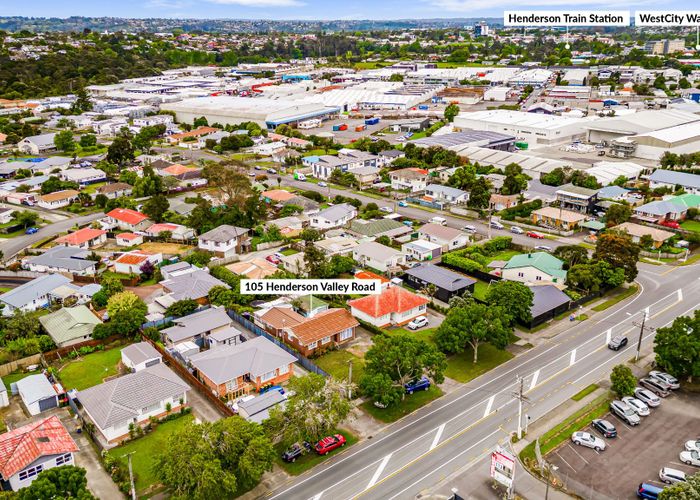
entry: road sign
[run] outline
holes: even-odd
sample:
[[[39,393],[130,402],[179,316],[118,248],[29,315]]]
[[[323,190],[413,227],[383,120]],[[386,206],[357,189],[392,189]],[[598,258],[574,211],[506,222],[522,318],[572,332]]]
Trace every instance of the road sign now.
[[[498,445],[491,456],[491,461],[490,474],[492,478],[508,488],[511,488],[513,483],[515,464],[515,457],[510,453]]]

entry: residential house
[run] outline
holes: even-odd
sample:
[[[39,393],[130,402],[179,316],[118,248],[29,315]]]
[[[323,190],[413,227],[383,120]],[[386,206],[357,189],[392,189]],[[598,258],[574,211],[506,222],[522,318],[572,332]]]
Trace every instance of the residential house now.
[[[0,408],[4,408],[8,406],[10,404],[6,385],[4,383],[0,377]]]
[[[277,227],[282,235],[288,238],[292,238],[299,235],[304,228],[308,223],[308,217],[304,215],[300,216],[292,216],[271,220],[265,223],[265,227],[268,228],[273,225]]]
[[[549,206],[535,210],[531,214],[531,219],[533,224],[566,231],[578,229],[587,218],[586,214]]]
[[[57,170],[61,171],[70,167],[72,160],[70,157],[51,156],[51,157],[28,163],[25,168],[29,168],[34,176],[44,175],[52,173]],[[26,180],[22,181],[26,183]]]
[[[353,249],[353,259],[363,266],[372,268],[382,272],[397,272],[400,266],[405,265],[406,261],[405,255],[401,252],[385,245],[372,241],[362,243]]]
[[[123,254],[114,261],[114,268],[115,272],[128,275],[133,274],[141,274],[141,269],[147,261],[154,265],[154,269],[163,259],[162,253],[155,253],[138,250],[134,250]]]
[[[293,365],[297,358],[264,337],[258,337],[240,344],[223,346],[207,350],[194,355],[189,358],[190,365],[194,370],[194,375],[219,397],[236,397],[253,391],[258,392],[263,386],[271,384],[280,384],[288,380],[293,375]]]
[[[157,364],[162,363],[162,356],[160,352],[148,342],[143,341],[134,343],[121,349],[121,363],[125,366],[132,372],[136,372]]]
[[[250,230],[246,228],[242,228],[229,225],[221,225],[199,236],[198,243],[199,248],[213,253],[218,257],[226,258],[235,255],[239,255],[249,250],[251,243],[248,235]]]
[[[189,269],[176,273],[169,278],[159,283],[167,294],[154,300],[160,305],[165,308],[177,301],[187,299],[194,300],[203,305],[208,303],[208,294],[211,289],[216,286],[222,286],[226,288],[230,288],[227,284],[210,275],[208,271],[192,266]]]
[[[466,246],[469,242],[469,235],[464,232],[454,228],[433,223],[429,223],[422,226],[418,231],[419,238],[442,246],[443,253]]]
[[[57,246],[47,250],[42,254],[38,256],[28,258],[23,261],[26,268],[31,271],[45,273],[70,273],[81,276],[92,275],[96,274],[97,262],[87,259],[91,255],[86,250],[74,247],[69,247]]]
[[[279,189],[273,189],[264,191],[260,194],[261,198],[267,203],[271,203],[276,204],[285,202],[296,197],[295,194],[285,190]]]
[[[115,182],[117,183],[112,183],[101,186],[96,189],[94,196],[101,194],[105,196],[109,199],[115,199],[121,197],[130,197],[133,191],[133,187],[127,183],[119,182]]]
[[[41,472],[56,467],[67,465],[75,465],[74,454],[79,448],[61,422],[57,415],[53,415],[47,418],[33,422],[6,432],[0,436],[0,476],[12,491],[17,491],[30,485]]]
[[[198,168],[194,167],[186,166],[179,164],[174,164],[165,168],[158,170],[159,175],[164,176],[170,176],[182,181],[196,179],[201,177],[202,170]]]
[[[48,307],[52,301],[52,292],[56,289],[70,283],[70,279],[60,274],[46,274],[32,280],[8,291],[0,295],[0,301],[4,306],[1,313],[6,316],[12,316],[16,310],[29,312]]]
[[[571,298],[562,291],[556,285],[548,285],[533,285],[529,287],[533,294],[533,304],[530,309],[532,319],[525,327],[532,328],[565,312],[569,309]]]
[[[395,149],[389,150],[383,151],[378,154],[378,166],[383,167],[391,164],[397,159],[406,157],[403,151]]]
[[[11,208],[7,208],[4,207],[0,208],[0,224],[7,224],[13,220],[12,216],[15,212],[15,210]]]
[[[658,168],[649,177],[649,185],[650,189],[662,188],[663,187],[676,191],[677,187],[682,188],[686,193],[700,195],[700,175],[669,170]]]
[[[494,193],[490,195],[489,206],[490,210],[497,212],[516,206],[518,203],[519,195],[505,195]]]
[[[560,204],[561,208],[581,213],[592,213],[598,200],[598,191],[594,189],[588,189],[571,184],[567,184],[559,187],[556,191],[556,199]]]
[[[234,263],[225,266],[230,270],[236,274],[243,276],[249,279],[264,279],[274,274],[279,271],[278,266],[262,258],[255,258],[248,260]]]
[[[348,171],[349,167],[354,161],[348,157],[328,155],[323,155],[321,156],[309,156],[302,158],[302,165],[305,167],[311,167],[313,177],[320,179],[328,179],[335,170]]]
[[[127,247],[135,246],[142,244],[144,240],[142,235],[138,235],[130,232],[126,232],[124,233],[120,233],[115,236],[115,239],[118,246]]]
[[[348,170],[348,173],[351,173],[355,178],[359,187],[361,190],[365,187],[369,186],[370,187],[375,183],[380,181],[380,173],[381,169],[379,167],[369,166],[367,167],[363,167],[355,168]]]
[[[65,207],[70,205],[77,199],[79,192],[75,190],[70,189],[66,190],[62,190],[51,193],[45,195],[39,196],[37,204],[41,207],[47,209],[55,209]]]
[[[124,127],[128,128],[128,119],[121,117],[102,120],[93,122],[92,127],[94,131],[97,135],[109,137],[115,137]]]
[[[566,279],[566,272],[563,268],[563,262],[547,252],[535,252],[533,253],[514,255],[503,268],[501,274],[503,279],[525,283],[554,283],[564,286]]]
[[[335,228],[344,226],[357,216],[357,210],[352,205],[345,203],[329,207],[311,216],[310,226],[315,229],[323,230]]]
[[[685,219],[689,208],[700,208],[700,195],[694,194],[686,194],[684,195],[667,197],[662,200],[654,201],[635,208],[633,211],[635,218],[646,222],[658,223],[666,221],[681,221]]]
[[[182,143],[192,142],[196,142],[197,138],[216,132],[220,129],[215,128],[206,126],[202,126],[190,131],[169,135],[167,139],[169,143],[174,145]]]
[[[442,245],[419,239],[414,241],[407,242],[402,245],[402,252],[406,257],[406,261],[430,261],[439,258],[442,253]]]
[[[283,255],[280,259],[280,263],[283,268],[284,269],[301,277],[306,277],[306,265],[303,252],[298,252],[298,253],[287,255]]]
[[[174,325],[161,331],[161,335],[166,346],[171,347],[184,342],[194,342],[201,346],[206,345],[205,341],[208,336],[217,332],[229,329],[232,325],[232,321],[223,306],[214,306],[173,320]]]
[[[312,295],[306,295],[304,296],[296,297],[295,302],[295,306],[297,306],[299,312],[303,317],[309,318],[326,311],[329,309],[329,304],[326,302]]]
[[[58,394],[64,392],[62,387],[57,384],[54,386],[43,373],[39,373],[25,377],[16,382],[17,391],[23,403],[30,415],[34,416],[50,409],[58,407]]]
[[[78,230],[67,235],[58,238],[54,241],[58,245],[70,246],[85,249],[89,249],[103,244],[107,241],[106,230],[96,229],[86,227]]]
[[[146,426],[152,417],[158,419],[177,412],[187,405],[187,392],[191,388],[162,362],[146,368],[108,381],[96,386],[78,392],[78,398],[86,415],[94,424],[96,429],[109,445],[114,445],[129,438],[130,434],[130,426]]]
[[[378,238],[382,236],[386,236],[395,241],[409,241],[413,229],[404,224],[396,220],[381,218],[383,219],[366,220],[356,219],[351,222],[348,232],[360,237],[365,237]]]
[[[170,233],[169,238],[176,240],[187,240],[195,237],[195,233],[194,229],[179,224],[169,223],[156,223],[145,229],[146,235],[153,237],[158,237],[163,235],[163,233]]]
[[[431,184],[425,187],[425,197],[430,198],[432,202],[436,202],[442,205],[459,205],[466,204],[469,199],[469,193],[465,191],[453,187],[436,184]]]
[[[272,142],[265,143],[257,145],[253,148],[253,152],[260,155],[265,156],[270,156],[286,148],[286,143],[279,141],[274,141]]]
[[[78,184],[82,187],[92,184],[106,181],[107,179],[106,173],[102,170],[91,168],[76,168],[74,169],[68,169],[61,172],[59,176],[63,181],[70,182],[74,182]]]
[[[254,323],[259,326],[272,335],[281,338],[285,328],[301,323],[305,321],[305,317],[295,311],[293,307],[289,304],[282,304],[271,307],[266,307],[254,312]]]
[[[103,323],[89,308],[84,305],[78,305],[70,308],[64,307],[47,315],[39,317],[39,322],[58,348],[67,347],[88,340],[92,339],[92,333],[96,325]]]
[[[133,232],[138,231],[142,231],[153,223],[147,218],[147,216],[138,211],[126,208],[115,208],[106,214],[106,215],[102,222],[110,229],[117,228],[121,230]]]
[[[405,168],[390,172],[391,186],[392,190],[407,191],[411,193],[421,192],[425,190],[427,186],[428,175],[428,171],[424,169],[414,168]]]
[[[433,264],[423,264],[408,270],[403,278],[407,285],[417,290],[422,290],[431,285],[435,286],[436,292],[434,297],[443,302],[448,303],[451,298],[455,296],[462,296],[466,292],[473,293],[476,280],[467,276]]]
[[[598,200],[609,200],[620,201],[627,200],[630,190],[620,187],[621,186],[609,185],[611,186],[606,186],[598,190]],[[596,205],[600,207],[600,202]]]
[[[286,327],[283,331],[283,340],[290,344],[303,355],[308,357],[314,354],[349,342],[355,338],[355,330],[359,323],[346,309],[330,309],[295,325]]]
[[[380,328],[395,325],[405,325],[417,317],[426,314],[429,299],[413,293],[399,286],[391,285],[383,289],[380,294],[369,295],[361,298],[348,301],[352,315],[361,320]]]
[[[333,236],[335,237],[324,238],[313,243],[316,247],[322,251],[328,256],[330,257],[334,255],[351,255],[354,250],[359,244],[357,239],[349,236]]]
[[[271,390],[249,400],[238,403],[238,412],[241,417],[248,421],[254,422],[259,424],[268,419],[270,410],[279,405],[282,409],[286,403],[287,397],[276,390]]]
[[[639,243],[643,237],[649,235],[652,239],[654,248],[659,248],[668,240],[675,236],[674,232],[664,230],[629,222],[625,222],[610,229],[627,233],[631,236],[634,243]]]
[[[17,143],[17,147],[22,153],[33,155],[39,155],[56,149],[54,142],[55,133],[48,133],[39,135],[26,137]]]

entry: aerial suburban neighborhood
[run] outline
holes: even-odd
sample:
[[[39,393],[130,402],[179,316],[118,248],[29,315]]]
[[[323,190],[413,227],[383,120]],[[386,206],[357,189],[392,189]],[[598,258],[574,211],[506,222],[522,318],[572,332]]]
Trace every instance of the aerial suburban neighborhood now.
[[[0,492],[7,499],[406,499],[700,499],[700,25],[682,0],[668,16],[601,10],[582,14],[559,0],[544,3],[570,11],[494,11],[507,5],[430,0],[395,11],[388,1],[345,6],[295,0],[170,2],[23,5],[13,0],[0,18]]]

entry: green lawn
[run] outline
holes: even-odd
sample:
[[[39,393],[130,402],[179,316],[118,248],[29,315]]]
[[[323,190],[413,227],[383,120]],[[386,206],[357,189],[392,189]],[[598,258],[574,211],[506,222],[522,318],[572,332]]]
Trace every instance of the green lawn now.
[[[485,301],[488,290],[489,285],[482,281],[478,281],[475,283],[473,296],[480,300]]]
[[[348,447],[353,445],[358,442],[358,438],[351,433],[345,430],[337,430],[331,434],[339,433],[346,438],[346,445],[333,451],[328,454],[323,456],[319,455],[314,451],[306,454],[299,458],[293,463],[286,462],[281,459],[281,455],[285,452],[285,447],[280,444],[276,445],[276,459],[278,464],[288,473],[295,476],[300,474],[314,467],[328,458],[340,453]]]
[[[591,384],[582,390],[578,393],[571,397],[571,399],[575,401],[579,401],[585,397],[589,394],[595,391],[599,386],[596,384]]]
[[[681,228],[688,231],[696,232],[700,232],[700,221],[691,220],[687,220],[681,224]]]
[[[406,394],[405,399],[398,405],[386,408],[379,408],[375,406],[372,401],[367,401],[360,406],[363,410],[378,420],[387,423],[393,422],[415,411],[419,408],[442,396],[443,392],[437,387],[433,385],[426,391],[420,391],[413,394]]]
[[[406,328],[399,327],[386,330],[390,334],[395,334],[402,333],[407,334],[417,339],[425,340],[430,343],[434,343],[434,335],[436,328],[424,328],[416,330],[410,330]]]
[[[132,463],[137,493],[140,496],[158,482],[152,467],[154,454],[165,447],[170,436],[193,420],[192,414],[190,414],[158,425],[154,431],[124,445],[111,449],[108,453],[114,458],[121,462],[126,470],[127,466],[127,454],[131,453]]]
[[[318,149],[314,149],[303,153],[303,157],[313,156],[330,155],[337,155],[337,151],[333,149],[324,149],[320,148]]]
[[[630,285],[629,288],[625,289],[618,293],[608,300],[592,308],[594,311],[599,312],[605,310],[623,300],[637,293],[638,287],[635,285]]]
[[[75,389],[82,390],[102,383],[104,378],[117,374],[117,365],[121,358],[121,350],[117,348],[95,352],[71,361],[58,372],[63,385],[67,390],[75,388]]]
[[[352,361],[352,378],[353,382],[357,383],[363,374],[364,370],[364,359],[361,358],[344,349],[341,349],[329,352],[313,360],[317,365],[328,373],[337,380],[347,380],[348,376],[349,361]]]
[[[490,344],[481,344],[478,350],[478,362],[473,364],[473,351],[471,348],[460,354],[453,355],[448,357],[448,365],[445,372],[445,376],[463,383],[466,383],[501,364],[513,358],[515,356],[506,350],[500,350]]]
[[[298,251],[292,248],[289,248],[279,253],[283,254],[282,255],[288,256],[293,255],[299,253]]]
[[[118,279],[130,279],[131,277],[130,275],[111,271],[105,271],[100,274],[100,278],[104,278],[108,276],[111,277],[115,277]]]
[[[82,191],[88,194],[94,194],[97,190],[99,188],[107,184],[107,182],[101,182],[97,183],[91,184],[85,187]]]
[[[488,257],[488,263],[498,260],[506,261],[506,262],[510,260],[513,256],[521,254],[522,252],[515,250],[505,250]]]

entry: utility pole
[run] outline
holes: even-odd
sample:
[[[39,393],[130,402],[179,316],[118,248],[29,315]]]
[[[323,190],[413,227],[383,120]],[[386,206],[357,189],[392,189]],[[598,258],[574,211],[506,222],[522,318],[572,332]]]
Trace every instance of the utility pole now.
[[[134,480],[133,473],[131,455],[135,452],[131,452],[126,455],[128,459],[128,465],[130,481],[130,490],[131,498],[132,500],[136,500],[136,496]]]
[[[647,319],[648,314],[648,310],[643,311],[643,317],[641,323],[632,323],[636,326],[640,326],[640,329],[638,341],[635,362],[639,362],[642,341],[645,330],[648,330],[652,332],[656,329],[654,328],[644,326]]]
[[[518,440],[522,439],[522,416],[523,402],[529,399],[523,394],[524,390],[524,378],[517,376],[518,386],[518,391],[512,395],[518,400],[518,421],[517,434]]]
[[[348,360],[349,369],[348,382],[348,396],[349,400],[352,400],[352,360]]]

